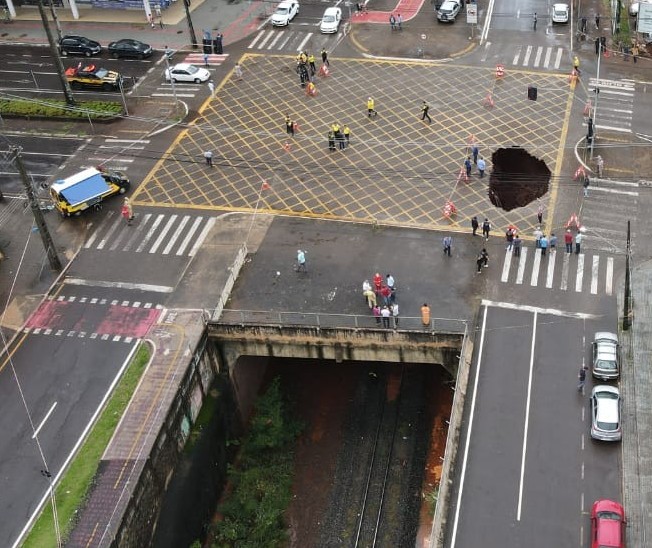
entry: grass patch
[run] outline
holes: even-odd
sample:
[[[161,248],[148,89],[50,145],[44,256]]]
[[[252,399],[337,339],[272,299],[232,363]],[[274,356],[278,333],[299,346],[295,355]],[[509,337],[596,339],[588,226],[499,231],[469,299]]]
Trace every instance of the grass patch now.
[[[219,521],[212,526],[212,546],[222,548],[253,548],[283,546],[287,543],[287,527],[284,520],[284,515],[292,496],[293,464],[296,441],[303,426],[293,418],[290,407],[280,387],[280,379],[276,377],[265,394],[258,399],[250,428],[243,442],[236,467],[229,467],[228,478],[230,489],[229,496],[218,506]]]
[[[0,99],[0,115],[22,117],[82,119],[86,120],[90,117],[93,120],[113,118],[122,114],[123,108],[121,103],[113,101],[94,101],[80,102],[74,107],[68,106],[64,100],[49,100]]]
[[[66,539],[72,529],[78,510],[84,502],[89,491],[101,457],[113,434],[116,427],[126,408],[150,358],[150,347],[142,343],[115,389],[102,413],[56,488],[56,496],[58,515],[62,537]],[[22,547],[33,548],[42,548],[57,547],[57,542],[54,531],[52,507],[49,502],[44,508],[25,541]]]

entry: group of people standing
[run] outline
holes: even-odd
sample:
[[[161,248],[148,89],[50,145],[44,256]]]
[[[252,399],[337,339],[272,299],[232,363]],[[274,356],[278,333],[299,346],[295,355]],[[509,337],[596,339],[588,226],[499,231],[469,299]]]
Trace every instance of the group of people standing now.
[[[342,128],[338,122],[332,124],[328,134],[328,141],[329,151],[332,152],[336,150],[336,142],[340,150],[344,150],[350,143],[350,128],[345,124]]]
[[[389,21],[392,32],[394,30],[402,30],[402,26],[403,20],[401,14],[397,14],[395,17],[393,13],[391,15],[390,13]]]
[[[395,281],[392,275],[388,273],[384,280],[378,271],[373,277],[371,283],[365,279],[362,285],[363,295],[368,306],[372,311],[378,325],[382,324],[386,328],[390,328],[390,319],[393,319],[393,325],[396,329],[399,324],[399,306],[396,300],[396,288]]]
[[[464,162],[464,166],[467,179],[471,176],[472,166],[472,160],[477,169],[479,177],[483,179],[486,168],[486,162],[482,156],[479,156],[479,149],[477,145],[473,145],[471,148],[471,154],[468,155]]]

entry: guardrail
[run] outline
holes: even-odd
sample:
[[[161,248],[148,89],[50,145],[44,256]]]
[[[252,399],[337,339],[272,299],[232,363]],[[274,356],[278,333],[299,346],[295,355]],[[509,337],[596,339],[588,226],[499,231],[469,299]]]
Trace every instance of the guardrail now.
[[[358,329],[387,329],[380,320],[371,315],[337,314],[286,311],[267,311],[245,310],[222,309],[218,315],[215,311],[205,310],[204,315],[206,323],[217,323],[231,325],[264,325],[288,327],[304,327]],[[462,319],[440,318],[431,318],[428,324],[424,326],[421,317],[398,316],[398,326],[396,326],[393,316],[389,318],[390,329],[438,333],[466,334],[467,321]]]

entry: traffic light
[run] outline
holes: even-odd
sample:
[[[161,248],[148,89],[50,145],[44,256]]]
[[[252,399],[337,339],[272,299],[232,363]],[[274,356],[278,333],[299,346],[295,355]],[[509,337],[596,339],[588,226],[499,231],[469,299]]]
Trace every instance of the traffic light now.
[[[586,139],[588,144],[592,143],[594,136],[594,131],[593,120],[590,116],[587,120],[587,134]]]

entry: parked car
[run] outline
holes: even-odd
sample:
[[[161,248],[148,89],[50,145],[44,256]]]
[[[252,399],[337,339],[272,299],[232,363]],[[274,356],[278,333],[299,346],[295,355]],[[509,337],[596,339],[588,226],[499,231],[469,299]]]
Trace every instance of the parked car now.
[[[103,68],[99,68],[92,64],[83,66],[80,61],[79,66],[66,69],[65,75],[72,88],[78,90],[85,88],[100,89],[104,91],[114,91],[119,90],[122,83],[122,77],[120,73]]]
[[[198,67],[194,65],[186,63],[180,63],[170,68],[165,70],[165,77],[166,81],[183,82],[203,83],[210,79],[210,73],[207,69]]]
[[[325,9],[320,25],[320,31],[323,33],[338,33],[342,13],[340,7],[330,7]]]
[[[108,47],[109,54],[116,58],[129,57],[141,59],[151,56],[153,50],[150,45],[134,39],[123,39],[110,43]]]
[[[272,16],[271,21],[273,26],[286,26],[299,12],[299,3],[295,0],[283,0],[277,7]]]
[[[100,54],[101,50],[101,46],[98,42],[82,36],[71,35],[67,35],[62,37],[59,43],[59,48],[61,55],[65,56],[70,54],[77,55],[83,55],[87,57]]]
[[[456,0],[445,0],[437,11],[436,10],[438,22],[454,22],[456,17],[460,11],[461,7],[460,1]]]
[[[551,17],[552,23],[567,23],[569,20],[569,8],[568,4],[561,3],[557,3],[552,5],[552,13]]]
[[[626,521],[624,509],[622,505],[611,500],[602,499],[594,502],[591,513],[591,548],[625,548],[625,529]]]
[[[593,355],[593,366],[592,373],[594,377],[605,381],[618,379],[620,371],[620,347],[616,334],[608,332],[597,332],[594,337],[594,341],[592,345]]]
[[[591,433],[591,438],[604,441],[620,441],[622,437],[621,412],[621,399],[619,391],[616,387],[605,385],[598,385],[593,388],[591,398],[591,410],[592,414]]]

